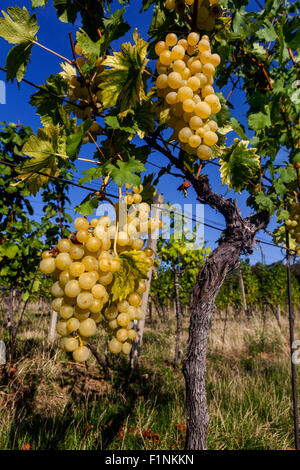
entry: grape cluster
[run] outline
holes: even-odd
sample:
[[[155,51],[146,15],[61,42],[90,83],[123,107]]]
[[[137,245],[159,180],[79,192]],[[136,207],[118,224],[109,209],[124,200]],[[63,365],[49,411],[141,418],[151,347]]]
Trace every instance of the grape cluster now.
[[[88,338],[96,333],[98,322],[112,337],[109,344],[109,352],[129,354],[131,349],[131,342],[136,339],[136,331],[133,327],[134,321],[142,319],[144,314],[141,307],[141,295],[146,291],[146,282],[143,278],[135,279],[134,289],[128,294],[127,298],[113,301],[113,293],[111,289],[114,279],[121,267],[119,254],[132,251],[142,256],[149,268],[153,263],[153,251],[149,248],[143,249],[144,241],[140,236],[161,226],[160,221],[149,217],[150,207],[147,203],[142,202],[141,187],[133,187],[133,192],[126,195],[125,202],[129,207],[125,222],[121,228],[107,216],[92,219],[90,223],[83,217],[78,217],[74,223],[77,232],[66,238],[61,239],[53,250],[43,252],[40,264],[40,270],[45,274],[52,274],[54,281],[51,291],[53,298],[52,307],[60,316],[56,331],[62,337],[61,344],[64,350],[73,353],[73,357],[76,362],[82,362],[87,360],[90,354],[90,350],[87,346]],[[120,201],[116,205],[116,212],[120,210]]]
[[[296,252],[300,257],[300,204],[298,203],[293,203],[290,210],[289,218],[285,223],[290,235],[295,241],[297,245],[296,246]]]
[[[199,30],[209,31],[213,29],[215,25],[215,20],[222,15],[222,8],[218,4],[218,0],[198,0],[197,17],[196,25]],[[190,8],[192,13],[194,10],[194,6],[195,0],[166,0],[165,5],[166,9],[170,10],[174,10],[180,14],[184,12],[186,8]]]
[[[171,116],[168,122],[169,126],[174,129],[174,137],[180,141],[182,149],[192,155],[197,155],[200,160],[209,160],[213,153],[211,147],[217,143],[218,137],[216,133],[218,126],[215,121],[209,119],[212,114],[217,114],[221,109],[219,98],[215,94],[213,86],[213,76],[215,72],[215,67],[220,64],[220,58],[218,54],[212,54],[208,36],[203,35],[200,41],[197,32],[191,32],[187,38],[178,39],[175,33],[168,33],[164,41],[159,41],[155,46],[156,53],[159,57],[156,64],[158,75],[156,82],[157,95],[163,98]]]
[[[101,113],[103,109],[102,98],[102,91],[98,88],[101,81],[101,74],[105,68],[102,64],[104,59],[100,57],[97,60],[95,66],[90,73],[92,77],[87,83],[85,78],[76,74],[72,76],[68,77],[69,85],[68,98],[73,102],[81,106],[73,108],[74,114],[80,119],[86,120],[96,114]],[[89,56],[83,56],[81,48],[76,44],[75,51],[79,56],[76,61],[80,69],[81,69],[85,66],[91,67],[92,63]],[[102,129],[100,125],[95,121],[89,131],[96,141],[98,135],[101,135]],[[83,137],[83,143],[94,142],[88,134]]]

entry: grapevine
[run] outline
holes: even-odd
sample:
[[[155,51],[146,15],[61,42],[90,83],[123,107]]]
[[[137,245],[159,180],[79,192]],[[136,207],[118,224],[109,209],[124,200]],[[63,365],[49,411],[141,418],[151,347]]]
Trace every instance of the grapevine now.
[[[90,350],[87,345],[90,337],[96,333],[98,323],[111,336],[109,347],[110,352],[115,354],[121,352],[128,355],[131,349],[131,342],[136,339],[136,331],[133,327],[135,320],[141,320],[144,315],[141,306],[141,294],[145,293],[147,272],[153,263],[153,251],[148,248],[143,249],[144,241],[140,236],[160,227],[160,221],[149,217],[150,206],[142,200],[142,185],[140,185],[119,200],[115,206],[117,215],[123,203],[130,207],[123,227],[119,222],[115,223],[107,216],[103,216],[99,219],[93,218],[90,222],[84,217],[77,217],[74,224],[77,231],[68,238],[62,238],[52,250],[43,252],[39,269],[45,274],[51,274],[54,281],[51,291],[53,297],[52,308],[61,315],[56,330],[61,339],[61,346],[65,351],[72,352],[75,362],[84,362],[90,357]]]

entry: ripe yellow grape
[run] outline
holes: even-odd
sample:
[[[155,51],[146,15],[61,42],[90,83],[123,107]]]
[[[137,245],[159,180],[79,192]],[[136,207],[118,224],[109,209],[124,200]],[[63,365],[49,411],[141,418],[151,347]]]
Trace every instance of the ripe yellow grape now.
[[[68,239],[62,239],[58,242],[57,247],[60,252],[69,252],[72,245],[71,241]]]
[[[218,130],[218,125],[215,121],[211,120],[212,121],[208,121],[208,123],[207,123],[211,131],[216,132],[217,128]]]
[[[55,297],[63,297],[64,295],[64,291],[62,287],[59,282],[60,281],[56,281],[52,286],[51,290],[51,294]]]
[[[123,328],[120,328],[116,333],[116,337],[118,341],[123,342],[127,340],[128,338],[128,333],[127,329]]]
[[[204,64],[202,68],[202,73],[203,71],[204,75],[209,76],[209,77],[214,75],[215,71],[215,67],[210,63],[205,63],[207,64]]]
[[[68,305],[62,304],[59,311],[61,317],[64,319],[68,319],[72,317],[74,313],[74,307],[70,305]]]
[[[202,119],[207,119],[211,114],[211,109],[209,105],[207,103],[203,102],[199,102],[195,107],[195,114],[201,118]]]
[[[164,50],[168,50],[168,48],[165,42],[164,41],[160,41],[156,43],[155,47],[155,51],[158,56],[160,56],[160,55]]]
[[[132,329],[130,329],[130,331],[129,329],[127,333],[128,335],[128,339],[131,340],[135,340],[137,338],[137,334],[136,330]]]
[[[193,56],[194,55],[196,51],[196,47],[194,46],[189,45],[187,49],[187,51],[186,51],[189,56]]]
[[[217,113],[220,106],[220,102],[218,97],[215,95],[207,95],[204,100],[204,102],[208,103],[211,108],[211,109],[213,113]]]
[[[89,223],[87,219],[83,217],[79,217],[77,218],[76,218],[74,223],[76,230],[88,230],[89,226]]]
[[[47,274],[55,273],[53,272],[56,270],[56,266],[55,259],[53,258],[45,258],[47,259],[42,259],[39,266],[42,273]]]
[[[69,270],[64,270],[66,271],[62,271],[59,275],[59,282],[62,287],[64,287],[72,278],[71,274],[70,274]]]
[[[186,86],[185,86],[178,88],[178,100],[181,102],[185,101],[187,99],[191,99],[193,96],[193,92],[191,88]]]
[[[132,306],[137,307],[141,304],[141,299],[140,295],[136,292],[134,292],[130,294],[127,299],[128,299],[128,303]],[[150,258],[148,258],[148,260],[151,259],[152,262],[152,259]]]
[[[209,95],[214,95],[214,90],[212,86],[210,85],[206,85],[202,88],[201,93],[203,98],[204,98]]]
[[[201,143],[201,138],[197,135],[193,135],[189,138],[188,142],[189,146],[193,149],[198,147]]]
[[[139,294],[143,294],[146,290],[146,282],[143,280],[139,280],[138,286],[136,290],[137,293]]]
[[[77,297],[81,291],[81,288],[78,280],[75,280],[75,279],[68,282],[65,287],[65,293],[68,297],[73,298]]]
[[[61,336],[67,336],[69,333],[67,327],[67,322],[65,321],[59,321],[56,326],[56,332]]]
[[[202,71],[202,67],[203,68],[201,63],[200,60],[194,60],[191,64],[189,68],[190,68],[192,74],[200,73]]]
[[[141,250],[144,244],[144,240],[140,238],[136,238],[138,239],[133,240],[132,245],[132,249],[137,250]]]
[[[96,252],[100,249],[101,245],[101,240],[95,237],[89,237],[88,241],[86,243],[86,248],[91,252]]]
[[[189,125],[192,130],[196,130],[197,129],[203,125],[203,123],[202,119],[198,116],[194,116],[190,118]]]
[[[170,47],[174,46],[177,42],[177,38],[176,34],[172,33],[168,33],[165,39],[165,41],[166,45]]]
[[[159,55],[159,59],[162,64],[166,66],[169,66],[171,64],[172,60],[171,52],[169,50],[165,50]]]
[[[67,322],[67,328],[70,333],[77,331],[80,325],[80,321],[77,319],[73,317],[74,318],[70,318]]]
[[[168,76],[167,78],[168,86],[173,89],[178,89],[182,84],[182,78],[179,72],[171,72]]]
[[[82,263],[86,271],[93,271],[98,269],[98,262],[96,258],[92,256],[86,256],[82,259]]]
[[[185,38],[181,38],[178,42],[178,45],[180,45],[186,50],[188,46],[188,43],[186,39]]]
[[[97,329],[95,321],[91,318],[87,318],[87,319],[80,322],[79,328],[79,332],[82,336],[87,337],[94,335],[96,333]]]
[[[79,293],[76,299],[77,304],[79,308],[84,309],[88,309],[93,302],[94,299],[92,294],[88,292],[82,292],[80,293]]]
[[[128,324],[130,320],[130,317],[128,313],[120,313],[117,317],[117,321],[120,326],[122,327],[126,327]]]
[[[178,44],[174,46],[171,51],[171,55],[172,61],[178,60],[182,60],[183,59],[185,55],[185,51],[184,47]]]
[[[95,275],[94,277],[92,273],[93,272],[83,272],[79,277],[78,281],[79,285],[82,289],[87,290],[91,289],[96,283]]]
[[[77,339],[72,337],[68,338],[65,338],[64,341],[64,350],[68,352],[72,352],[79,347],[79,343]]]
[[[112,319],[114,320],[110,320],[108,323],[108,325],[111,330],[115,330],[115,329],[119,328],[119,326],[116,319]]]
[[[208,40],[202,38],[199,42],[198,44],[198,48],[199,52],[209,51],[210,53],[210,44]]]
[[[200,53],[199,52],[199,57],[202,64],[204,65],[210,62],[210,59],[211,55],[210,51],[205,51]]]
[[[165,5],[166,9],[171,10],[175,9],[176,4],[175,1],[176,0],[166,0]]]
[[[76,349],[73,352],[73,359],[77,362],[84,362],[88,360],[90,356],[90,352],[89,348],[83,345],[81,346],[80,346]]]
[[[189,139],[193,134],[193,131],[188,127],[184,127],[179,131],[178,136],[179,140],[184,143],[187,143]]]
[[[48,259],[52,257],[52,255],[49,250],[47,250],[43,252],[42,255],[42,259]]]
[[[174,92],[170,92],[166,95],[165,99],[168,104],[173,105],[177,103],[177,94],[174,90]]]
[[[53,299],[53,300],[51,304],[52,309],[57,312],[59,312],[64,300],[62,297],[60,297]]]
[[[81,259],[84,255],[84,249],[82,246],[73,244],[71,248],[69,253],[71,257],[73,260],[77,260]]]
[[[74,261],[76,262],[72,262],[69,268],[69,272],[71,276],[75,277],[79,277],[85,270],[85,268],[84,264],[78,261]]]
[[[95,228],[98,224],[99,220],[97,218],[93,218],[90,222],[90,226],[93,228]]]
[[[197,156],[202,160],[209,160],[212,156],[212,151],[211,147],[208,146],[204,144],[202,144],[198,147],[197,152]]]
[[[215,54],[211,54],[210,59],[210,63],[215,67],[216,67],[220,64],[221,60],[220,56],[218,54],[214,53]]]
[[[200,88],[200,81],[198,77],[195,76],[191,76],[187,81],[186,86],[190,87],[194,92]]]
[[[194,111],[195,107],[195,103],[192,99],[188,99],[184,101],[182,105],[184,111],[188,113],[192,113]]]
[[[193,102],[194,100],[195,104],[199,103],[201,100],[200,96],[197,94],[196,93],[193,97]]]
[[[181,73],[186,67],[185,62],[182,60],[175,60],[173,64],[173,71],[176,72]]]
[[[111,353],[116,354],[120,353],[122,350],[122,343],[117,340],[116,338],[112,338],[110,342],[109,343],[109,350]]]
[[[188,36],[187,39],[188,45],[193,46],[194,46],[198,43],[199,39],[199,35],[195,32],[191,32]]]
[[[79,230],[76,235],[77,240],[81,243],[86,243],[90,237],[90,234],[85,230]]]
[[[143,188],[144,189],[142,184],[138,185],[140,186],[133,186],[132,191],[133,189],[133,192],[137,194],[141,194],[143,192]]]
[[[131,343],[127,341],[122,344],[122,350],[123,354],[129,355],[131,350]]]
[[[208,77],[201,72],[195,75],[200,81],[200,86],[201,88],[205,86],[208,82]]]
[[[103,308],[103,304],[102,299],[98,299],[94,298],[93,302],[90,306],[89,309],[91,313],[96,314],[100,313],[101,312]]]
[[[158,76],[156,82],[156,87],[162,89],[163,89],[167,88],[168,84],[168,76],[166,74],[162,74]]]
[[[62,271],[66,270],[71,264],[72,263],[72,259],[69,253],[59,253],[55,259],[55,263],[57,268]]]
[[[205,133],[203,138],[204,144],[209,145],[207,146],[212,146],[216,144],[218,140],[218,137],[216,133],[211,131],[209,131]]]

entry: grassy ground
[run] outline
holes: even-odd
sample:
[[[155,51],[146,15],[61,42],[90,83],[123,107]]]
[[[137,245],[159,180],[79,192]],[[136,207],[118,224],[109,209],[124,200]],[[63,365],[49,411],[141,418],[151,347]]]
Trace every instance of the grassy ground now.
[[[31,310],[24,322],[17,347],[16,362],[11,372],[11,382],[0,385],[0,449],[183,449],[185,431],[184,400],[184,382],[180,368],[174,369],[173,364],[175,323],[171,312],[168,325],[160,325],[158,319],[153,327],[146,329],[138,374],[129,380],[128,360],[116,357],[111,361],[112,379],[106,382],[94,359],[86,367],[72,363],[67,355],[54,347],[49,347],[46,340],[49,317],[41,318]],[[259,315],[249,320],[229,318],[224,329],[224,317],[215,317],[210,338],[207,371],[207,386],[210,414],[208,445],[210,449],[293,449],[293,427],[288,346],[288,321],[284,317],[280,328],[273,316],[264,319]],[[99,334],[97,338],[99,352],[105,351],[105,337]],[[181,348],[186,345],[188,320],[186,316]],[[300,338],[299,327],[295,338]]]

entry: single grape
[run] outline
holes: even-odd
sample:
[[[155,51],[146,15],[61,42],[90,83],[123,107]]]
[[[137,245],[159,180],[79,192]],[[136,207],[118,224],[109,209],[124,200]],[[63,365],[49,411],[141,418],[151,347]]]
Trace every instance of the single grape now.
[[[187,99],[192,99],[193,97],[193,92],[191,88],[186,86],[182,86],[184,87],[180,87],[178,91],[178,100],[182,102],[186,100]]]
[[[88,230],[89,226],[89,223],[87,219],[83,217],[79,217],[77,218],[76,218],[74,223],[76,230]]]
[[[63,297],[64,295],[64,291],[62,287],[59,282],[60,281],[56,281],[52,286],[51,291],[51,295],[52,293],[53,297]]]
[[[120,353],[122,350],[122,343],[117,340],[116,338],[112,338],[110,342],[109,343],[109,350],[111,353],[116,354]]]
[[[178,45],[180,45],[186,50],[188,46],[188,43],[186,39],[185,38],[181,38],[178,42]]]
[[[64,344],[63,349],[68,352],[72,352],[79,347],[79,343],[77,339],[72,337],[68,338],[64,338]]]
[[[82,263],[86,271],[93,271],[98,270],[98,263],[97,259],[93,256],[86,256],[82,259]]]
[[[81,288],[79,282],[76,280],[72,280],[68,282],[65,287],[65,294],[69,297],[73,298],[77,297],[80,293],[81,292]]]
[[[112,281],[113,280],[113,276],[111,272],[106,272],[108,273],[100,273],[98,281],[99,281],[99,283],[105,286],[109,285]]]
[[[178,134],[179,140],[184,143],[187,143],[189,139],[193,134],[192,130],[189,127],[185,127],[181,129]]]
[[[132,329],[131,329],[129,330],[128,331],[128,339],[133,340],[135,340],[137,338],[137,334],[136,330]]]
[[[109,307],[104,313],[106,319],[109,320],[109,321],[117,318],[119,312],[118,311],[117,307],[114,305],[113,305]]]
[[[87,309],[92,305],[94,298],[92,294],[88,292],[82,292],[80,293],[79,293],[76,300],[79,307],[79,308],[83,309]]]
[[[215,72],[215,68],[211,63],[207,63],[203,65],[202,69],[202,73],[207,76],[213,76]]]
[[[90,306],[89,309],[91,313],[96,314],[97,314],[101,312],[103,308],[103,304],[102,300],[94,298],[93,302]]]
[[[141,304],[141,298],[139,294],[135,292],[134,292],[130,294],[127,299],[128,299],[128,303],[132,306],[137,307]],[[148,258],[148,260],[151,259],[152,262],[152,259],[150,258]]]
[[[92,318],[88,318],[88,319],[81,321],[79,327],[79,334],[85,337],[89,337],[95,334],[97,330],[97,327],[95,322]]]
[[[74,315],[74,307],[69,305],[63,304],[62,304],[59,311],[61,317],[66,320],[70,318]]]
[[[176,34],[172,33],[168,33],[165,39],[165,41],[166,45],[170,47],[174,46],[177,42],[177,38]]]
[[[69,270],[64,270],[66,271],[62,271],[59,275],[59,282],[62,287],[64,287],[72,278],[71,274],[70,274]]]
[[[194,60],[191,64],[189,68],[190,68],[192,74],[200,73],[201,72],[203,68],[201,63],[200,60]],[[204,74],[204,71],[203,72]]]
[[[197,156],[202,160],[209,160],[212,156],[212,150],[209,146],[202,144],[198,147],[197,152]]]
[[[69,253],[72,259],[75,260],[79,260],[83,257],[85,252],[83,247],[79,245],[72,245],[72,246]]]
[[[56,298],[52,301],[51,306],[54,311],[59,312],[62,305],[64,299],[61,297],[57,297],[59,298]]]
[[[45,258],[47,259],[42,259],[40,263],[40,268],[41,272],[45,274],[49,274],[53,273],[56,269],[56,263],[54,258]]]
[[[84,362],[88,360],[90,356],[90,349],[87,347],[83,345],[81,346],[80,346],[76,349],[73,352],[73,359],[77,362]]]
[[[193,135],[189,138],[188,142],[189,146],[193,149],[198,147],[201,143],[201,138],[197,135]]]
[[[198,45],[198,49],[200,52],[209,51],[210,53],[210,45],[209,40],[203,39],[203,38],[199,41]]]
[[[208,121],[208,123],[207,123],[210,128],[211,131],[216,132],[218,128],[218,124],[215,121],[211,120],[212,121]]]
[[[175,2],[175,0],[166,0],[165,5],[166,9],[170,10],[174,10],[176,5]]]
[[[188,99],[184,101],[182,105],[184,111],[188,113],[192,113],[194,111],[195,107],[195,101],[194,103],[193,99]]]
[[[172,61],[181,60],[184,58],[185,54],[185,50],[183,46],[178,44],[174,46],[171,51],[171,57]]]
[[[56,326],[56,332],[61,336],[66,336],[70,333],[69,332],[67,328],[67,322],[65,321],[59,321]]]
[[[92,274],[92,272],[83,272],[79,277],[78,282],[81,289],[87,290],[91,289],[96,283],[95,275],[94,277]]]
[[[187,40],[188,44],[188,45],[193,46],[194,46],[198,43],[199,39],[199,35],[197,33],[193,32],[191,32],[188,36]]]
[[[203,125],[203,123],[202,119],[198,116],[194,116],[190,118],[189,125],[192,130],[196,130]]]
[[[211,109],[209,105],[207,103],[203,102],[199,102],[195,107],[195,114],[201,118],[202,119],[207,119],[211,114]]]
[[[73,262],[69,253],[59,253],[55,259],[55,263],[57,268],[62,271],[66,270],[70,265]]]
[[[166,74],[162,74],[158,76],[156,80],[156,87],[160,89],[164,89],[168,87],[168,76]]]
[[[215,67],[216,67],[220,64],[221,60],[219,55],[217,54],[211,54],[210,59],[210,63]]]
[[[116,333],[116,337],[118,341],[123,342],[127,340],[128,338],[128,333],[127,329],[123,328],[120,328]]]
[[[71,248],[72,244],[70,240],[68,239],[62,239],[58,242],[57,247],[60,252],[69,252]]]
[[[130,316],[126,313],[120,313],[117,318],[117,320],[118,324],[122,327],[126,327],[128,324],[130,320]]]
[[[165,50],[159,55],[159,59],[162,64],[166,66],[169,66],[171,64],[172,60],[171,52],[169,50]]]
[[[67,321],[67,328],[70,333],[77,331],[80,325],[80,324],[79,320],[73,317]]]
[[[180,73],[184,71],[186,67],[185,62],[182,60],[175,60],[173,64],[173,71],[176,72]]]
[[[71,276],[75,277],[79,277],[85,270],[85,267],[83,263],[78,261],[74,262],[72,262],[69,268],[69,272]]]

